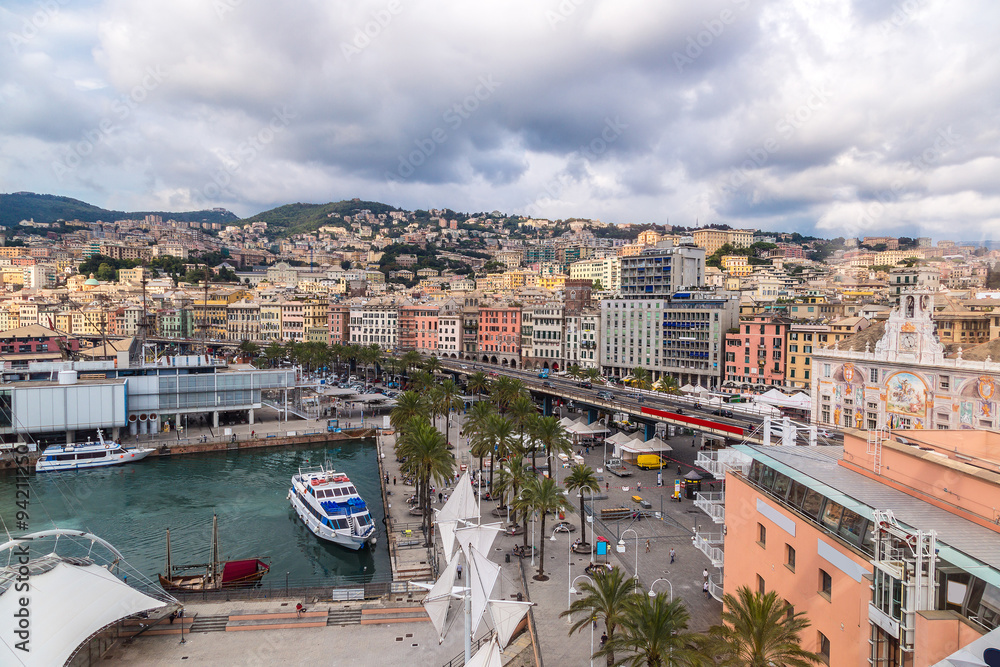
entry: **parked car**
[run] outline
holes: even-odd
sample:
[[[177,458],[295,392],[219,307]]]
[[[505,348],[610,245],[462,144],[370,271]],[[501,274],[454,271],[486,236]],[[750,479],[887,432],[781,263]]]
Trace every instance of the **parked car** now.
[[[732,418],[734,414],[731,410],[725,409],[719,409],[712,412],[713,415]]]

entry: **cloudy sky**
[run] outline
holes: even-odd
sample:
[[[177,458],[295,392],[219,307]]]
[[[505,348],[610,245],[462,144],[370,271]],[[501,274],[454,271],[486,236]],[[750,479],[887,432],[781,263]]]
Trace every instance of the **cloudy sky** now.
[[[0,192],[29,191],[72,196],[107,208],[185,210],[223,205],[243,217],[284,203],[366,198],[408,208],[448,207],[463,211],[501,211],[553,218],[590,217],[612,222],[724,223],[832,236],[880,233],[965,239],[1000,238],[1000,49],[995,45],[1000,6],[995,0],[582,0],[300,0],[286,4],[261,0],[7,0],[0,9]]]

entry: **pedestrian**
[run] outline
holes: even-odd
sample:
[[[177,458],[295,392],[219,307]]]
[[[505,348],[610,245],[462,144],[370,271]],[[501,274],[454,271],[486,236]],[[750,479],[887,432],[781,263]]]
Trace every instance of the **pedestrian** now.
[[[600,645],[603,648],[606,643],[608,638],[606,632],[601,634]]]
[[[703,579],[706,583],[708,581],[709,573],[707,569],[707,568],[703,570]]]
[[[637,482],[637,491],[641,492],[641,482]]]
[[[448,500],[448,494],[444,494],[444,502],[446,503]]]
[[[609,483],[606,482],[606,492],[609,491]]]
[[[443,502],[443,492],[440,492],[438,493],[439,503],[441,503]]]
[[[646,553],[649,553],[650,551],[650,540],[648,539],[646,540],[645,549]]]
[[[397,483],[397,477],[395,476],[393,476],[393,485],[395,486]]]
[[[251,438],[255,439],[255,430],[252,430],[251,433]]]
[[[703,591],[706,597],[706,598],[710,598],[711,596],[709,588],[709,582],[706,580],[703,584]]]
[[[173,624],[177,616],[176,611],[170,614],[169,619],[170,624]]]
[[[458,581],[459,580],[461,580],[462,576],[462,565],[458,564],[456,568],[456,573]]]
[[[675,559],[675,550],[672,546],[670,550],[669,549],[670,564],[673,564]]]

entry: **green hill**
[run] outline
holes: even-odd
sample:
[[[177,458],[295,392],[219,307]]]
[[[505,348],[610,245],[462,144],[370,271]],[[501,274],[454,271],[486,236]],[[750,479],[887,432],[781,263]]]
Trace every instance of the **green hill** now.
[[[367,210],[377,214],[401,210],[386,204],[356,199],[324,204],[312,204],[298,203],[281,206],[242,220],[244,224],[259,221],[267,222],[269,236],[286,236],[314,231],[322,226],[336,223],[339,216],[352,215],[362,210]]]
[[[88,222],[104,221],[109,222],[128,219],[141,219],[147,215],[160,215],[164,220],[171,219],[190,222],[231,223],[238,220],[237,216],[228,210],[222,209],[182,212],[152,211],[129,212],[108,210],[69,197],[21,192],[0,195],[0,227],[16,227],[20,221],[32,219],[37,222],[49,223],[61,220],[78,220]]]

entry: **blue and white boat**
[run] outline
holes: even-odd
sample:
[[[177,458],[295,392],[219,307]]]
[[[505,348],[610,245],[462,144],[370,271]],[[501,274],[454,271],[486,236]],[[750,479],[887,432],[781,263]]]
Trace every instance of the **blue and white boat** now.
[[[53,445],[46,448],[42,453],[36,464],[36,473],[111,466],[136,462],[145,458],[154,450],[150,448],[127,448],[117,442],[105,442],[102,431],[98,430],[99,441],[79,444]]]
[[[345,474],[319,467],[300,468],[298,474],[293,475],[288,497],[293,508],[310,531],[318,537],[355,551],[359,550],[367,544],[372,546],[376,544],[375,527],[366,504]]]

